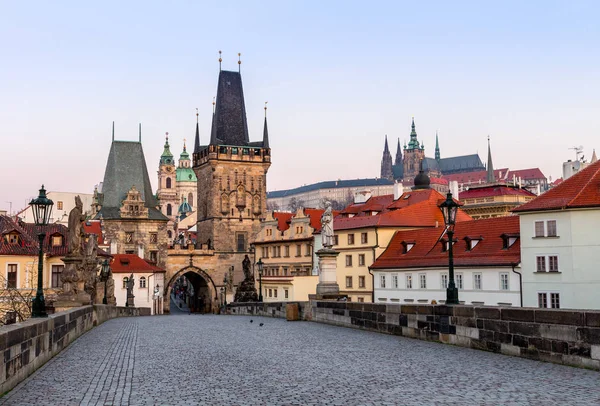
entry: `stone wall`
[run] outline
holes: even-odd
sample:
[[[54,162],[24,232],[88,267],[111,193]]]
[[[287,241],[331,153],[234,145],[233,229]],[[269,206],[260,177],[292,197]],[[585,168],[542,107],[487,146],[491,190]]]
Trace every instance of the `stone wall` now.
[[[100,324],[107,320],[118,317],[139,315],[139,309],[101,305],[80,307],[51,315],[46,318],[29,319],[21,323],[0,327],[0,349],[3,353],[3,365],[0,369],[0,394],[10,390],[81,335],[95,326]]]
[[[321,301],[312,303],[312,317],[303,317],[313,321],[398,335],[425,340],[440,342],[537,360],[600,370],[600,311],[523,308],[426,305],[392,305]]]
[[[250,315],[279,318],[286,318],[286,305],[291,304],[298,304],[299,310],[299,320],[310,320],[312,314],[309,302],[270,302],[268,303],[254,302],[248,303],[232,303],[227,305],[226,314],[235,315]]]

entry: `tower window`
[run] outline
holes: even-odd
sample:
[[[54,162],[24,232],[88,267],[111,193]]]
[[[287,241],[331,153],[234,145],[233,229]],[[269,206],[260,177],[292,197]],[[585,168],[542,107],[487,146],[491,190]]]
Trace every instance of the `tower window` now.
[[[188,195],[188,204],[191,206],[189,207],[193,207],[193,195],[194,194],[190,193]]]
[[[167,178],[166,181],[166,188],[169,188],[170,190],[172,183],[171,178]]]
[[[172,208],[171,204],[167,204],[166,213],[168,215],[172,215]]]

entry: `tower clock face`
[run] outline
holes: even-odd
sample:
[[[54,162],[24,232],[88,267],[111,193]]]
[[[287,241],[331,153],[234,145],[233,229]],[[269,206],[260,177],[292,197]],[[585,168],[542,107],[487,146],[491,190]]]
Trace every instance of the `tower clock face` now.
[[[172,168],[171,167],[167,167],[166,170],[167,172],[171,172],[172,170]]]

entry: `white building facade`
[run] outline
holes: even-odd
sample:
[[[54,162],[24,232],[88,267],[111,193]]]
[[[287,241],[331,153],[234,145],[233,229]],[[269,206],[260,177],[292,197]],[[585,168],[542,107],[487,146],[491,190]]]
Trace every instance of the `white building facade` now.
[[[519,216],[520,220],[524,305],[530,307],[584,309],[600,309],[600,270],[600,242],[598,235],[600,220],[600,162],[595,162],[536,199],[514,210]]]

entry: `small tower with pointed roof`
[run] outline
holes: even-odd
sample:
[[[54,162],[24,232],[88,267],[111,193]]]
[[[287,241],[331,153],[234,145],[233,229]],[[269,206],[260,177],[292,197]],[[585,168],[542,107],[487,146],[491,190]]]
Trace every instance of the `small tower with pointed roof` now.
[[[169,136],[168,131],[165,135],[165,140],[164,149],[159,161],[157,197],[159,201],[160,212],[169,218],[168,229],[168,238],[173,238],[172,229],[176,219],[179,202],[177,193],[175,160],[170,150]]]
[[[438,132],[436,130],[436,138],[435,155],[435,159],[439,164],[439,162],[441,158],[439,144],[438,136]]]
[[[380,177],[383,179],[393,180],[392,156],[389,150],[388,144],[387,135],[385,137],[385,141],[382,159],[381,164],[381,170]]]
[[[402,164],[402,152],[401,147],[400,140],[398,137],[397,149],[394,164],[396,166],[401,166]]]
[[[197,178],[192,168],[192,164],[189,153],[187,151],[186,144],[186,140],[184,139],[183,151],[180,155],[177,169],[176,170],[176,187],[179,204],[182,204],[187,201],[186,205],[190,207],[190,212],[197,204]]]

